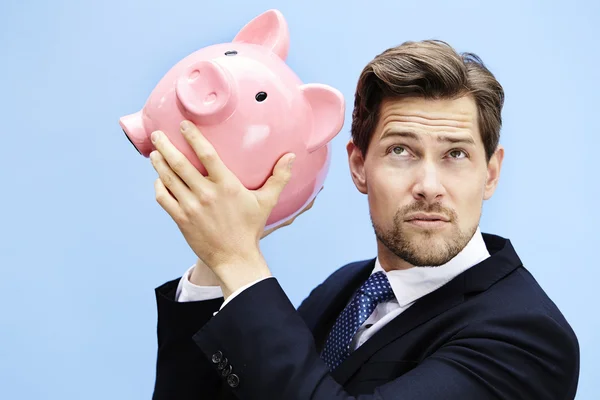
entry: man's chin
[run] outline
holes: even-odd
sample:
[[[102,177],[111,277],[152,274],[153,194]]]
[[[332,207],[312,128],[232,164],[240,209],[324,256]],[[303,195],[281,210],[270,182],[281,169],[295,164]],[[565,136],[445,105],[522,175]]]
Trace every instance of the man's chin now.
[[[426,229],[421,226],[415,226],[406,222],[401,222],[397,221],[396,225],[393,229],[386,231],[373,224],[377,238],[389,251],[409,264],[418,267],[437,267],[445,264],[456,256],[468,242],[472,235],[465,235],[459,231],[453,223],[444,224],[442,228],[438,227]]]
[[[433,267],[444,265],[458,254],[458,252],[461,250],[452,245],[451,241],[447,240],[443,234],[421,231],[418,234],[412,235],[404,249],[399,251],[404,259],[412,265],[422,267],[428,266]]]

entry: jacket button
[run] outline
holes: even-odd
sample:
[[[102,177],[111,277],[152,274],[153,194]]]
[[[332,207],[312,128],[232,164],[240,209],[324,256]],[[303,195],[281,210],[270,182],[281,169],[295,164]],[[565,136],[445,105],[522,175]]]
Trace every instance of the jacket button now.
[[[217,351],[216,353],[212,355],[212,362],[216,364],[220,362],[222,360],[223,354],[221,351]]]
[[[230,365],[226,366],[221,372],[222,377],[227,377],[230,373],[231,375],[232,370],[232,366]]]
[[[226,367],[228,363],[228,359],[225,357],[218,363],[217,368],[219,371]]]
[[[227,382],[230,387],[234,388],[238,386],[239,384],[239,377],[235,374],[230,374],[227,378]]]

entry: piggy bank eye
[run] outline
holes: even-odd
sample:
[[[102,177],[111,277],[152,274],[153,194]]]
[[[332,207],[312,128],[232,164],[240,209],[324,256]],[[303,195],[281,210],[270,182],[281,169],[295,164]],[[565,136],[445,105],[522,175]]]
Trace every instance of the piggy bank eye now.
[[[232,51],[228,51],[224,53],[227,56],[232,56],[237,54],[237,51],[233,50]]]
[[[267,93],[260,91],[262,92],[258,92],[255,97],[256,101],[260,102],[264,101],[267,97]]]

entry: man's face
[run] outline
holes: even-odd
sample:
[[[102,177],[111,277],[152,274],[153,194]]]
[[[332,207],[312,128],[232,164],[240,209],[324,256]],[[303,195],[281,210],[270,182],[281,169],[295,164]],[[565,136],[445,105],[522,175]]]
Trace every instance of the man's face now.
[[[459,253],[471,239],[479,224],[483,200],[490,198],[496,187],[504,151],[500,146],[490,161],[486,162],[485,152],[478,126],[476,104],[470,96],[452,100],[427,100],[420,98],[410,98],[384,101],[381,106],[378,124],[374,132],[365,159],[352,141],[348,145],[349,160],[353,179],[358,189],[368,196],[371,218],[379,244],[380,250],[391,253],[413,266],[438,266],[447,262]]]

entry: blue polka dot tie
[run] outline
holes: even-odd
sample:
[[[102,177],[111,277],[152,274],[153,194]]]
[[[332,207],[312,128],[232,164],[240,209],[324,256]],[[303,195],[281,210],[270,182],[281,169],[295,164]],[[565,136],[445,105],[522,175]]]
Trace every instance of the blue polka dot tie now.
[[[352,300],[341,313],[332,329],[326,342],[321,357],[328,365],[331,370],[335,369],[344,359],[350,355],[350,344],[359,327],[366,321],[379,303],[385,301],[392,299],[394,295],[386,275],[383,272],[379,271],[370,276],[358,290]]]

